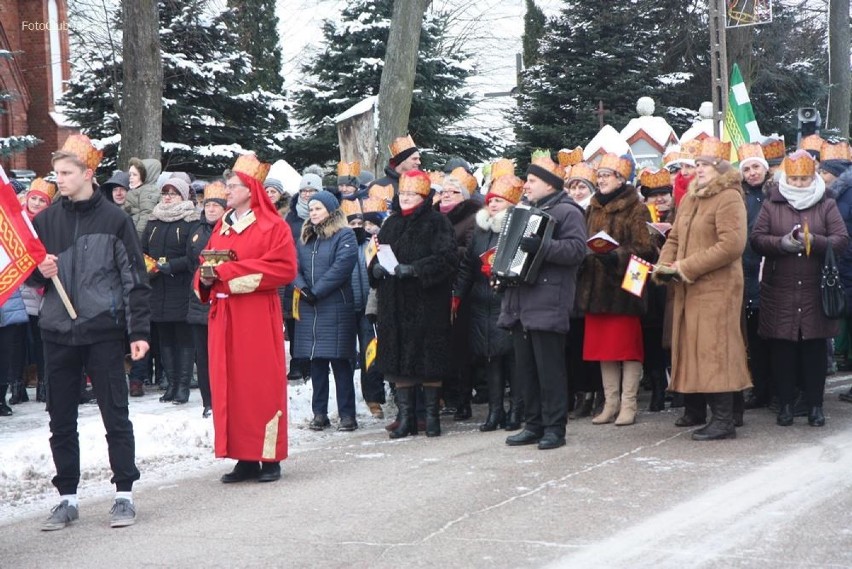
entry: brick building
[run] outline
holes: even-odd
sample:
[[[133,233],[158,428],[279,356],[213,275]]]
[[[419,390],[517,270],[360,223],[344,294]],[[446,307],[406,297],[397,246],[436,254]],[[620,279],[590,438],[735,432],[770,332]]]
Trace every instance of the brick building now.
[[[61,96],[65,83],[70,77],[67,5],[66,0],[0,0],[0,50],[9,50],[15,55],[12,59],[0,58],[0,90],[8,91],[14,98],[4,104],[5,114],[0,115],[0,137],[17,136],[30,134],[44,141],[36,147],[4,159],[3,166],[7,168],[29,168],[42,176],[51,170],[50,159],[51,153],[61,146],[72,130],[62,124],[63,117],[55,111],[55,101]]]

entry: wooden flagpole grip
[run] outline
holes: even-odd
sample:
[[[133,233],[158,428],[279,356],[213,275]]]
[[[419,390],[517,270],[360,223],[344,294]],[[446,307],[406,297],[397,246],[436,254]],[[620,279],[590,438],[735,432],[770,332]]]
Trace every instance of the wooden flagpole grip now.
[[[59,279],[58,275],[51,277],[51,281],[56,289],[61,299],[63,304],[72,320],[76,320],[78,316],[70,300],[64,287]]]

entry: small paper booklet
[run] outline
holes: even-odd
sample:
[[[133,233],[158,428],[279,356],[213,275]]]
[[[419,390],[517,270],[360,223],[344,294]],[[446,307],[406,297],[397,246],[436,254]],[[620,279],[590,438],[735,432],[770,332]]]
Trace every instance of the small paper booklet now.
[[[595,253],[604,254],[619,248],[619,242],[614,239],[605,231],[600,231],[588,239],[587,242],[588,247]]]

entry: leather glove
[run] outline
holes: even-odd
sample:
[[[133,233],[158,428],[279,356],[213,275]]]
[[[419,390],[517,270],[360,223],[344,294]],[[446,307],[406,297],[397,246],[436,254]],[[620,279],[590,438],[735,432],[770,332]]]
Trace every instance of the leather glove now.
[[[380,280],[390,276],[390,274],[380,263],[376,262],[373,266],[372,270],[372,274],[374,278]]]
[[[797,240],[793,236],[793,230],[789,233],[784,235],[781,239],[781,243],[780,245],[783,251],[793,254],[797,254],[804,251],[804,244]]]
[[[401,279],[412,278],[418,277],[415,269],[412,265],[404,264],[399,264],[395,269],[394,273],[396,277]]]
[[[520,250],[527,253],[533,254],[537,252],[540,248],[542,244],[542,239],[537,235],[533,235],[522,238],[520,244]]]
[[[171,264],[167,262],[165,263],[157,263],[157,268],[161,273],[171,275],[172,273],[170,265]]]
[[[605,265],[609,267],[613,267],[617,266],[619,260],[617,252],[613,250],[606,253],[596,253],[595,256]]]
[[[310,288],[301,288],[301,297],[311,306],[315,306],[318,300],[315,294],[311,290]]]

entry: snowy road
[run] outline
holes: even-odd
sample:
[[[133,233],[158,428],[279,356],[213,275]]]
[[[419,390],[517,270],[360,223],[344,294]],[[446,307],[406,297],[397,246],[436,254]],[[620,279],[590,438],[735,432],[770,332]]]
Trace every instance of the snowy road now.
[[[588,420],[569,423],[568,447],[550,452],[504,446],[505,432],[479,434],[476,421],[445,424],[445,437],[389,441],[378,423],[370,421],[355,434],[304,431],[306,387],[293,394],[292,453],[279,483],[224,486],[217,480],[232,464],[209,458],[212,433],[197,409],[178,409],[149,400],[133,404],[143,478],[134,492],[141,512],[136,527],[112,531],[106,523],[110,500],[104,463],[92,456],[82,490],[81,520],[63,532],[39,533],[38,522],[56,498],[46,490],[51,469],[41,413],[17,417],[23,428],[0,421],[0,567],[308,567],[685,567],[852,567],[852,405],[837,401],[837,393],[848,389],[852,378],[830,378],[826,400],[827,427],[815,430],[800,418],[792,428],[777,428],[769,411],[750,412],[736,440],[699,444],[671,425],[679,410],[640,414],[636,427],[592,426]],[[88,454],[106,454],[92,436],[98,425],[94,412],[82,421]]]

